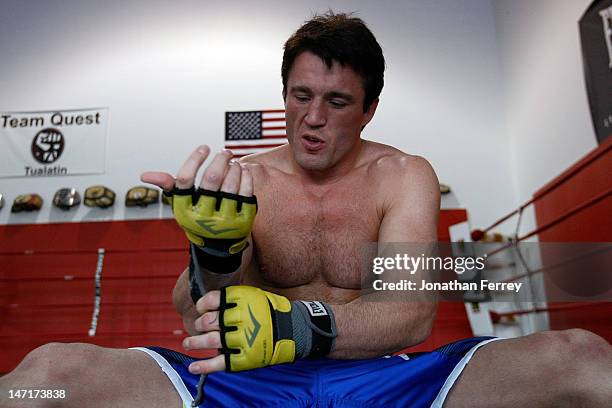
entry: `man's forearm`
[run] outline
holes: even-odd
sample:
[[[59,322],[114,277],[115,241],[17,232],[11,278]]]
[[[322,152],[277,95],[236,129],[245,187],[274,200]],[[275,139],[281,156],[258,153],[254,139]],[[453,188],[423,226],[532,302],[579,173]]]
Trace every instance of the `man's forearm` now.
[[[345,359],[368,358],[385,355],[422,342],[429,336],[435,315],[437,305],[434,301],[428,302],[389,302],[368,300],[368,295],[357,299],[347,304],[333,306],[338,334],[333,351],[330,355],[331,358]]]

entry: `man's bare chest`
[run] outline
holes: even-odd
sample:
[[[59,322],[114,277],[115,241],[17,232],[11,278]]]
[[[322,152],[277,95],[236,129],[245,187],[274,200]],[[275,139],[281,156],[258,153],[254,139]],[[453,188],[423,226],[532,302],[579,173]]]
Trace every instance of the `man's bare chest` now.
[[[260,210],[257,216],[253,232],[255,260],[258,266],[257,277],[262,283],[277,287],[292,287],[304,285],[318,285],[355,289],[359,289],[363,245],[368,242],[376,241],[380,222],[374,197],[370,195],[360,185],[353,188],[345,185],[338,189],[332,189],[324,194],[316,195],[296,188],[272,189],[259,196]]]

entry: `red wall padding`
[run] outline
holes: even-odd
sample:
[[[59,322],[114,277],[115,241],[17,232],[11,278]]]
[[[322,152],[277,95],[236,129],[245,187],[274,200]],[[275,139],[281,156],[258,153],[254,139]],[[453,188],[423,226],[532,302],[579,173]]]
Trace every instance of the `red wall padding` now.
[[[86,342],[109,347],[124,347],[152,345],[181,350],[181,341],[187,335],[182,329],[182,321],[171,304],[171,292],[177,277],[187,265],[187,245],[183,234],[172,219],[160,220],[22,225],[0,226],[0,346],[2,353],[0,372],[10,371],[33,348],[52,341],[69,342]],[[472,336],[463,303],[441,303],[431,338],[409,351],[430,349],[457,339]],[[94,278],[98,257],[97,248],[105,248],[101,290],[101,306],[96,336],[88,337],[94,301]],[[465,210],[443,210],[439,228],[440,240],[449,240],[448,226],[468,219]],[[211,353],[201,352],[201,356]]]
[[[186,242],[182,233],[172,220],[74,223],[0,226],[0,346],[3,350],[0,362],[0,372],[5,372],[13,368],[30,349],[51,341],[72,342],[86,342],[111,347],[126,347],[138,345],[157,345],[177,349],[183,336],[182,323],[171,303],[171,291],[178,275],[186,265]],[[88,332],[92,316],[94,293],[94,278],[98,256],[97,248],[105,248],[101,295],[102,302],[96,336],[88,337]]]
[[[544,242],[612,242],[612,138],[608,138],[601,145],[534,194],[536,218],[538,226],[546,225],[571,210],[580,207],[596,198],[599,199],[553,227],[539,234],[539,241]],[[552,329],[562,329],[578,327],[590,330],[612,342],[612,302],[603,304],[599,303],[573,310],[550,313],[550,324]],[[544,264],[553,264],[554,260],[543,260]],[[549,305],[557,305],[560,303],[552,303]]]

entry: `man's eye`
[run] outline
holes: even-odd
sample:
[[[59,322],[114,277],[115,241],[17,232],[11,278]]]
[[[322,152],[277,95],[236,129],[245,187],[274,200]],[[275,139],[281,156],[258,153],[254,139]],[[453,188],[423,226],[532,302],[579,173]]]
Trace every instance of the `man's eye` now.
[[[341,108],[346,106],[347,104],[345,102],[341,101],[331,100],[330,103],[333,107],[337,108]]]
[[[299,95],[295,95],[295,98],[300,102],[304,102],[308,101],[309,98],[307,96]]]

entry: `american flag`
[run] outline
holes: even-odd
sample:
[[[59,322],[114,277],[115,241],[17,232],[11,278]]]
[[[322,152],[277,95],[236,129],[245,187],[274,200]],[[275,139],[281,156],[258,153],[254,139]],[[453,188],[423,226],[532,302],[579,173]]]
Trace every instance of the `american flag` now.
[[[286,133],[285,110],[281,109],[274,110],[227,112],[225,114],[225,148],[230,150],[234,153],[234,157],[242,157],[246,155],[263,151],[280,146],[287,143]]]

